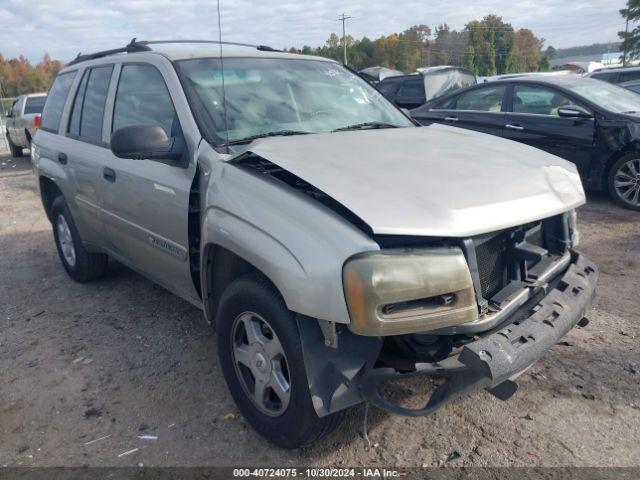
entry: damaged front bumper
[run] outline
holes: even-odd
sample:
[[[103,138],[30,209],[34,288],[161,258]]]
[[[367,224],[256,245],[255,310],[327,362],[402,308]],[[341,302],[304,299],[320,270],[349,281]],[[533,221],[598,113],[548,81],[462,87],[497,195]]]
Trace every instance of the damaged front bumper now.
[[[462,395],[484,388],[503,400],[516,392],[517,386],[512,380],[535,362],[583,318],[586,309],[594,298],[598,273],[596,266],[581,254],[573,253],[572,261],[568,269],[553,282],[547,294],[534,305],[525,306],[512,319],[509,324],[486,334],[477,340],[463,345],[458,354],[436,363],[415,363],[415,370],[401,372],[393,368],[368,368],[359,379],[360,394],[374,405],[398,414],[416,416],[429,414],[450,401]],[[379,389],[380,383],[419,375],[442,377],[447,380],[434,390],[423,408],[414,409],[402,407],[381,395]]]

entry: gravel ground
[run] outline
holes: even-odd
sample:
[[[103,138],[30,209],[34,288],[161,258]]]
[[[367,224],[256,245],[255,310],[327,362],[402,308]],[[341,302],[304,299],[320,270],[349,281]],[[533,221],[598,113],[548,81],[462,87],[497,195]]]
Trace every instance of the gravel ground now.
[[[593,196],[579,214],[583,251],[598,263],[601,271],[598,299],[588,316],[592,322],[584,329],[575,329],[520,379],[520,390],[509,402],[501,402],[484,391],[468,396],[427,417],[408,419],[371,409],[369,419],[370,450],[362,437],[364,408],[360,406],[349,412],[345,424],[318,446],[294,451],[275,449],[256,435],[240,416],[226,388],[217,362],[215,340],[200,311],[140,276],[112,261],[108,277],[89,284],[79,285],[68,279],[57,257],[50,228],[38,198],[28,158],[10,159],[5,153],[0,158],[0,465],[69,466],[109,466],[142,464],[146,466],[299,465],[369,466],[374,465],[421,466],[441,465],[532,466],[640,466],[640,360],[638,316],[640,301],[640,213],[619,209],[602,196]],[[402,393],[412,400],[419,399],[420,382],[404,384]]]

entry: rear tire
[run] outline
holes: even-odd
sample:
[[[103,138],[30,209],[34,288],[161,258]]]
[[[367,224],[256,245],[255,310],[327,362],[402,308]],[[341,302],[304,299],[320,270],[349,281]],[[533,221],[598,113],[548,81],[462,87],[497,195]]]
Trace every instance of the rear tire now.
[[[18,158],[23,156],[23,149],[12,142],[11,138],[7,133],[7,140],[9,145],[10,153],[12,157]]]
[[[640,211],[640,154],[630,154],[624,156],[616,161],[612,166],[609,172],[608,182],[609,192],[613,200],[620,205],[629,209]]]
[[[53,202],[51,212],[54,238],[60,259],[66,271],[73,280],[82,283],[101,277],[106,273],[108,266],[108,256],[104,254],[89,252],[85,249],[66,202],[62,196],[58,196]]]
[[[218,350],[224,376],[229,389],[240,411],[256,431],[277,446],[290,449],[313,443],[331,432],[343,418],[342,412],[319,418],[315,411],[309,390],[300,336],[294,314],[288,310],[276,289],[260,274],[250,273],[232,282],[223,293],[218,311],[216,323]],[[273,381],[273,375],[280,375],[281,381]],[[249,333],[251,327],[256,329]]]

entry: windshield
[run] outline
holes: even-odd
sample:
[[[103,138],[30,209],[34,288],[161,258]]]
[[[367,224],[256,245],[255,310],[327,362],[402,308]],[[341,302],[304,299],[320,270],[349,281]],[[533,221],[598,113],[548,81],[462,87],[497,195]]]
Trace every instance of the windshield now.
[[[567,85],[566,88],[590,101],[604,109],[614,113],[623,113],[640,112],[640,95],[621,87],[601,81],[593,81],[571,85]]]
[[[285,132],[289,134],[330,132],[352,126],[413,126],[410,121],[376,90],[363,80],[338,64],[324,61],[291,59],[255,58],[224,58],[224,83],[227,117],[225,122],[221,67],[219,58],[205,58],[177,62],[188,90],[195,94],[189,95],[197,105],[193,105],[204,128],[218,144],[226,143],[227,136],[230,143],[270,133]]]

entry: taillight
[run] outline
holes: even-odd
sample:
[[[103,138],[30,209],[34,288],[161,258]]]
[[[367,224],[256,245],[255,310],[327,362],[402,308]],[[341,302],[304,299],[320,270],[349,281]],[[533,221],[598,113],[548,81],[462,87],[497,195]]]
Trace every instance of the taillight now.
[[[41,126],[41,115],[36,115],[34,119],[34,125],[36,129],[40,128]]]

